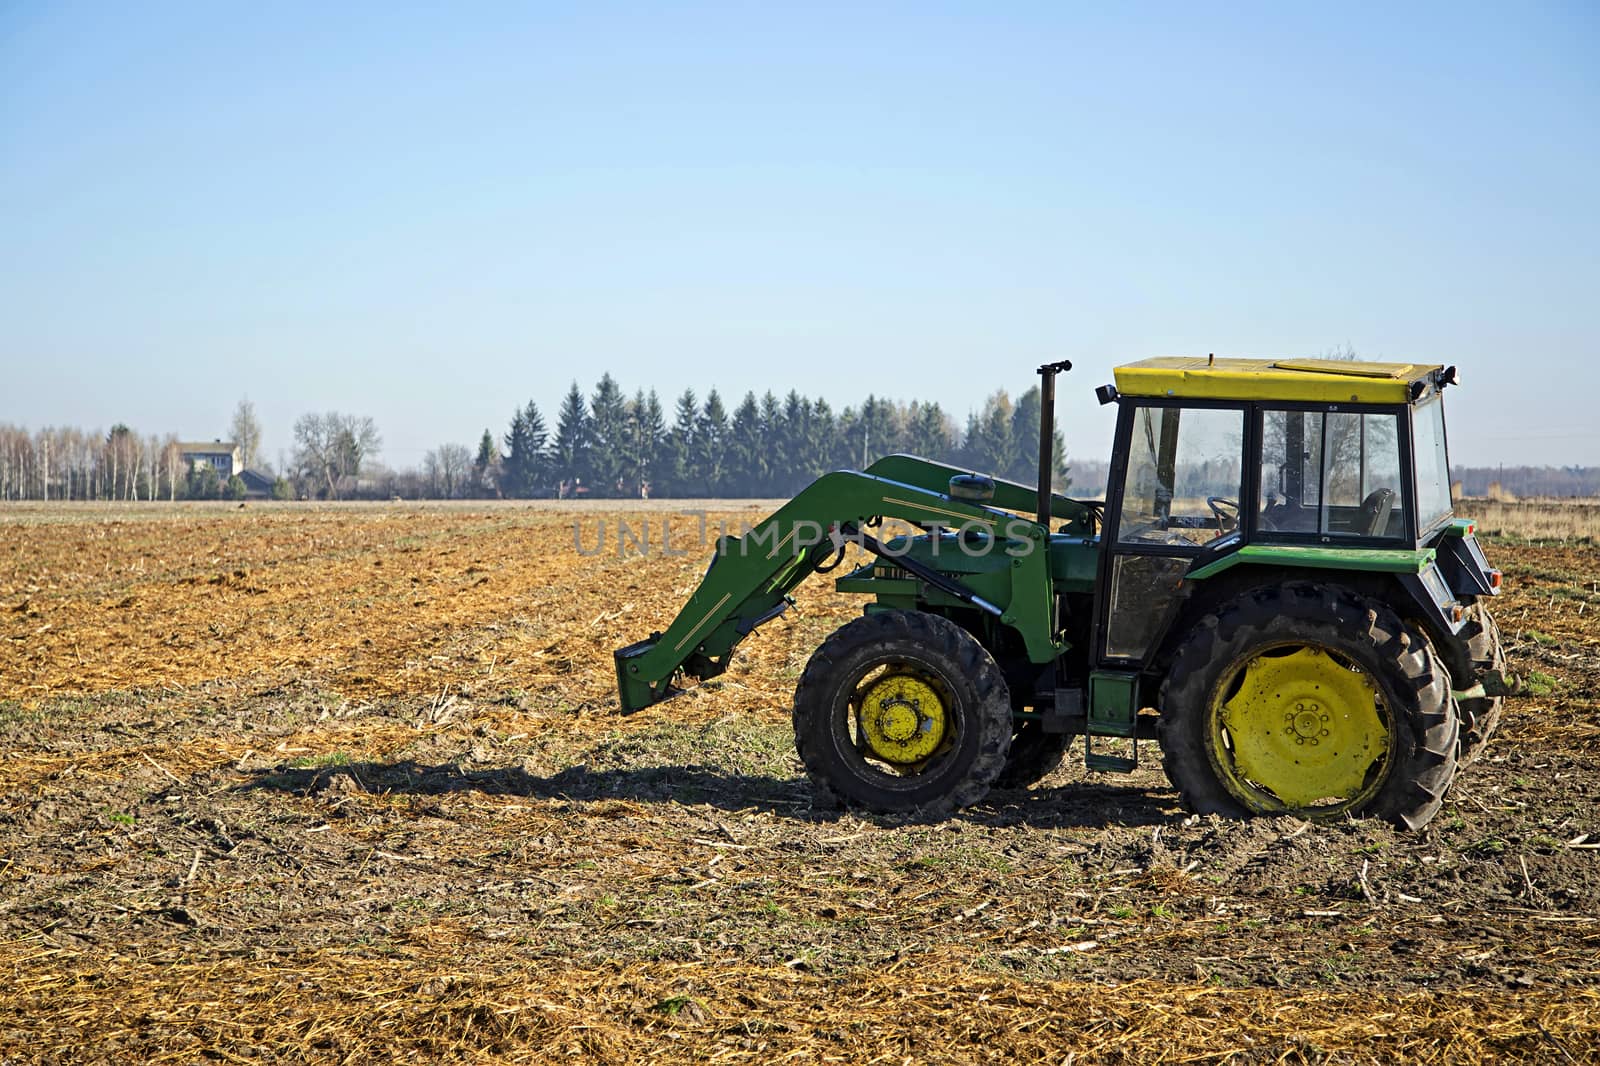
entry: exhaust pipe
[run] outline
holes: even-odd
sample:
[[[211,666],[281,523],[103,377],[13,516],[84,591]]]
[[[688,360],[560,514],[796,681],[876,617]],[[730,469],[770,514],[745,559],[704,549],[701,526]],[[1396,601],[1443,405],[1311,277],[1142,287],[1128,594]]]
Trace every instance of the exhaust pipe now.
[[[1037,502],[1038,522],[1050,531],[1052,519],[1054,416],[1056,374],[1071,370],[1071,361],[1065,360],[1040,366],[1037,371],[1041,379],[1040,448],[1038,474],[1038,498]]]

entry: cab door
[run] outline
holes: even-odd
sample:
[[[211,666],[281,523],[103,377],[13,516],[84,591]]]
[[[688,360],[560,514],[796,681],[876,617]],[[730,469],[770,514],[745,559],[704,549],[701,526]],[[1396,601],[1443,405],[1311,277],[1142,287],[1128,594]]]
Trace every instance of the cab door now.
[[[1108,494],[1095,651],[1097,666],[1109,670],[1137,670],[1153,650],[1152,643],[1166,628],[1183,574],[1200,553],[1242,540],[1239,515],[1252,488],[1245,476],[1247,421],[1244,405],[1170,403],[1122,400]]]

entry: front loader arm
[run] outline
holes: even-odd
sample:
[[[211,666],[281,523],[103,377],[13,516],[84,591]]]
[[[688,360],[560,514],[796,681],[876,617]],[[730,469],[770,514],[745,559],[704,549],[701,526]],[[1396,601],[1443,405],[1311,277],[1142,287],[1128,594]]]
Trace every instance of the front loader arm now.
[[[898,453],[882,457],[866,468],[867,474],[913,485],[941,493],[954,475],[970,473],[970,469],[952,466],[908,454]],[[1067,523],[1062,532],[1091,536],[1094,532],[1096,520],[1091,506],[1058,493],[1051,493],[1051,511],[1053,517]],[[994,478],[996,492],[991,505],[1000,509],[1038,515],[1038,488],[1006,479]]]
[[[723,673],[739,640],[783,611],[791,601],[788,594],[838,549],[832,535],[842,527],[859,529],[875,516],[892,517],[923,526],[968,527],[988,531],[1000,544],[1016,544],[1011,601],[996,605],[1003,611],[1002,622],[1019,629],[1032,657],[1047,662],[1056,652],[1045,528],[1009,514],[957,500],[926,488],[850,470],[824,475],[742,537],[722,536],[703,580],[667,630],[614,652],[620,703],[625,713],[641,709],[677,693],[672,681],[681,673],[703,680]]]

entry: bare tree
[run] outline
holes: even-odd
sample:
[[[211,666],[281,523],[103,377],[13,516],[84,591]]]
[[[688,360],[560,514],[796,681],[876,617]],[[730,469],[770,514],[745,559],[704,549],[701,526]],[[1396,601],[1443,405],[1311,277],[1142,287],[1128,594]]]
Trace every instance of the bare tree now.
[[[430,450],[423,455],[421,476],[426,485],[425,494],[432,497],[439,497],[441,493],[442,471],[439,456],[437,450]]]
[[[232,418],[230,433],[233,441],[239,449],[243,468],[254,468],[259,457],[262,432],[252,402],[246,397],[239,401]]]
[[[145,463],[144,471],[145,483],[145,498],[151,502],[157,498],[159,491],[159,478],[162,444],[158,435],[150,434],[144,441],[143,451]]]
[[[472,463],[472,454],[465,446],[448,442],[425,454],[423,462],[423,472],[428,484],[429,494],[435,497],[449,499],[464,495],[469,486]]]
[[[161,466],[167,481],[167,489],[170,501],[175,501],[177,485],[182,464],[182,456],[177,437],[170,434],[165,437],[160,446]]]
[[[106,440],[106,450],[109,455],[112,473],[110,487],[110,499],[131,499],[138,462],[138,437],[126,424],[118,423],[112,429]]]
[[[338,498],[338,484],[341,477],[359,477],[363,462],[375,457],[381,445],[381,438],[371,417],[329,412],[325,414],[312,413],[301,416],[294,425],[295,450],[294,463],[297,474],[306,481],[325,485],[329,498]]]

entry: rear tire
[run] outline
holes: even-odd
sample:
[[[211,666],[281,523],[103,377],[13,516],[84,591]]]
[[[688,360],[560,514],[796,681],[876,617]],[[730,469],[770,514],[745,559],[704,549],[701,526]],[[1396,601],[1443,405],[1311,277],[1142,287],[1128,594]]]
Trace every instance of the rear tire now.
[[[863,616],[837,629],[812,656],[796,688],[793,716],[798,752],[812,782],[815,807],[835,807],[848,802],[876,812],[916,811],[933,817],[981,801],[1005,765],[1013,730],[1010,700],[1004,677],[988,652],[968,632],[943,617],[919,611],[881,611]]]
[[[1339,585],[1293,582],[1246,592],[1203,618],[1178,650],[1161,690],[1158,730],[1167,775],[1192,811],[1237,816],[1260,813],[1331,819],[1348,813],[1372,815],[1413,830],[1424,826],[1438,810],[1457,767],[1458,724],[1451,701],[1449,674],[1422,636],[1411,632],[1391,609]],[[1322,796],[1300,796],[1323,786],[1330,790]]]
[[[1456,686],[1467,688],[1481,681],[1480,672],[1492,672],[1504,676],[1506,661],[1497,624],[1482,601],[1471,606],[1461,632],[1452,640],[1446,640],[1441,652]],[[1457,712],[1460,721],[1459,764],[1465,767],[1476,760],[1499,725],[1503,709],[1503,696],[1486,696],[1456,700]]]

